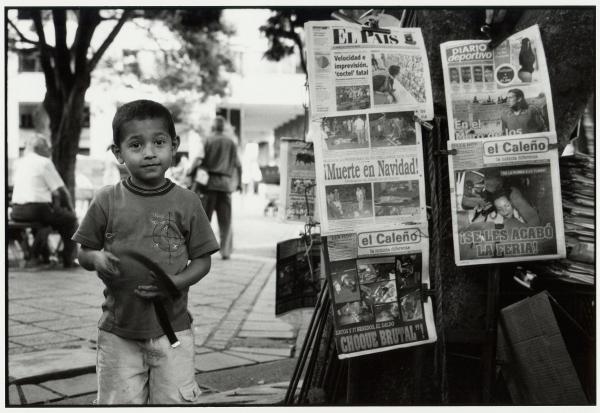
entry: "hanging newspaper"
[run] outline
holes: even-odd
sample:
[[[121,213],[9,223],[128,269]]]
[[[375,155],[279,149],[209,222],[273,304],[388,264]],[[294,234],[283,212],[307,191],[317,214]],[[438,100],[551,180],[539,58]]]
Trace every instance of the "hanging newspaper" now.
[[[281,174],[280,184],[281,198],[285,203],[279,210],[280,218],[292,221],[306,221],[309,216],[313,217],[315,212],[315,164],[313,146],[311,142],[283,138],[281,142],[280,158],[281,162],[280,168]]]
[[[315,306],[321,286],[320,251],[321,239],[319,234],[312,234],[312,244],[307,245],[306,239],[300,238],[290,239],[277,243],[276,280],[276,297],[275,314],[280,315],[296,309]]]
[[[344,234],[328,236],[325,245],[325,252],[328,282],[334,317],[334,336],[340,359],[430,343],[437,340],[433,316],[431,298],[424,299],[424,291],[429,285],[429,274],[428,270],[429,254],[427,238],[422,228],[413,227],[400,230],[386,230],[357,234]],[[367,249],[359,246],[365,241],[373,245]]]
[[[560,181],[558,170],[558,157],[556,149],[550,149],[557,144],[555,135],[538,135],[527,137],[513,137],[466,140],[448,142],[450,150],[456,150],[455,154],[449,157],[449,168],[455,259],[456,265],[468,265],[561,258],[565,257],[565,239],[562,214]]]
[[[415,111],[421,119],[431,119],[433,115],[433,105],[428,60],[420,28],[392,28],[388,34],[363,30],[359,25],[337,21],[314,21],[305,23],[307,50],[307,66],[309,78],[311,110],[311,119],[337,115],[351,115],[368,112],[398,111]]]
[[[421,128],[413,119],[413,112],[379,112],[375,113],[327,117],[311,123],[310,133],[314,143],[316,164],[317,195],[322,234],[357,232],[367,230],[392,228],[404,222],[426,222],[426,215]]]
[[[554,117],[550,85],[545,56],[538,25],[535,25],[511,36],[491,51],[488,47],[488,41],[477,40],[455,41],[440,44],[441,49],[450,140],[456,140],[499,136],[520,135],[550,131],[555,131]]]

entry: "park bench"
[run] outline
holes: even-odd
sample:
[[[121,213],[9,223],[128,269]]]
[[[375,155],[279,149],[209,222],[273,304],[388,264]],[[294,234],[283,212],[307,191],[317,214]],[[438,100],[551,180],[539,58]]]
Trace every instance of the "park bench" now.
[[[7,227],[7,236],[8,242],[17,242],[19,245],[24,255],[24,260],[31,258],[31,247],[29,242],[27,230],[40,230],[47,227],[40,222],[34,221],[14,221],[9,219]]]

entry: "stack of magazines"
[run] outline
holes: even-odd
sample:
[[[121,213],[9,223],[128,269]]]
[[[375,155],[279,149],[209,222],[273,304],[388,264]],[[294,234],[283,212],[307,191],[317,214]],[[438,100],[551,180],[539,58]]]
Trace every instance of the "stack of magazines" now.
[[[561,183],[567,258],[560,260],[543,262],[535,266],[535,271],[540,275],[553,275],[565,281],[594,285],[595,275],[595,157],[575,151],[574,155],[560,158]]]

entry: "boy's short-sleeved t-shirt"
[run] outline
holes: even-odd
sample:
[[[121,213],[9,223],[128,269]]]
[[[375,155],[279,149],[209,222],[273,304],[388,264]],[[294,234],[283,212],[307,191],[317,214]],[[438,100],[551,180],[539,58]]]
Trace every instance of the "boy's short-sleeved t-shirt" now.
[[[132,251],[142,254],[160,266],[166,274],[175,275],[185,269],[189,260],[215,253],[219,247],[198,196],[191,191],[181,187],[168,180],[162,187],[152,190],[136,187],[129,178],[111,186],[104,187],[97,192],[73,239],[88,248],[108,251],[118,257],[121,275],[106,285],[104,292],[105,300],[102,306],[103,313],[99,323],[99,328],[128,339],[145,339],[158,337],[164,334],[160,326],[151,301],[135,296],[134,291],[138,285],[152,284],[153,280],[147,268],[123,252]],[[191,316],[187,310],[188,289],[178,298],[165,303],[174,332],[191,328]]]

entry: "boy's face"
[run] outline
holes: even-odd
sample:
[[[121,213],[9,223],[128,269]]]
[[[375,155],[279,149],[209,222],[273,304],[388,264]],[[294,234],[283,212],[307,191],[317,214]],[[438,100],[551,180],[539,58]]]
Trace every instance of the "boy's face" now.
[[[134,119],[124,123],[121,129],[121,142],[119,146],[113,145],[112,150],[119,163],[125,164],[131,175],[134,184],[148,188],[155,188],[163,184],[165,171],[169,168],[179,145],[179,137],[171,138],[165,121],[160,118],[151,118],[142,120]]]

